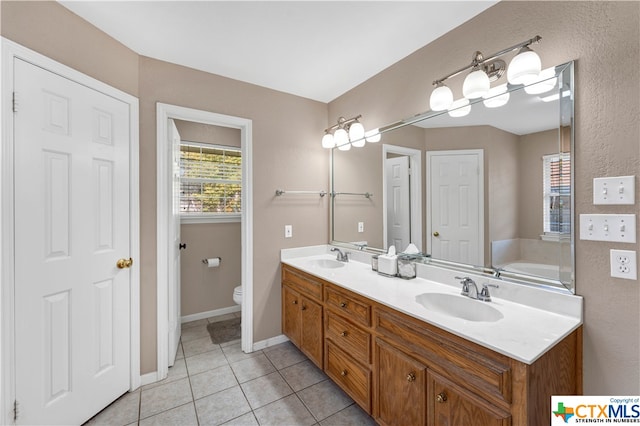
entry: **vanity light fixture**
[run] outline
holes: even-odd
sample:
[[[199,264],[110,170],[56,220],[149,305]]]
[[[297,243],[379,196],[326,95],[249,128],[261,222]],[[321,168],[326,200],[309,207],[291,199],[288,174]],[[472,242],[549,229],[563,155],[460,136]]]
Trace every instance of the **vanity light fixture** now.
[[[466,77],[463,84],[463,94],[465,99],[490,98],[490,83],[499,79],[506,73],[509,84],[529,84],[538,79],[541,69],[541,62],[539,56],[528,47],[532,44],[539,42],[542,38],[538,36],[495,53],[485,58],[479,50],[473,54],[472,62],[456,71],[432,82],[435,87],[430,97],[430,106],[432,111],[453,110],[453,95],[450,89],[443,83],[448,79],[458,75],[471,67],[471,71]],[[518,53],[511,61],[507,69],[506,62],[498,58],[519,49]],[[497,100],[493,104],[500,104]],[[506,97],[508,102],[508,92]]]
[[[322,139],[322,147],[330,149],[336,147],[341,150],[346,151],[351,149],[351,147],[361,147],[365,146],[366,142],[379,142],[381,138],[379,129],[375,129],[365,132],[364,126],[359,121],[361,114],[355,117],[347,119],[343,117],[338,118],[338,123],[324,130],[325,133]]]
[[[548,92],[556,87],[558,79],[555,75],[555,69],[552,67],[541,71],[538,78],[528,85],[523,88],[527,94],[540,94]]]

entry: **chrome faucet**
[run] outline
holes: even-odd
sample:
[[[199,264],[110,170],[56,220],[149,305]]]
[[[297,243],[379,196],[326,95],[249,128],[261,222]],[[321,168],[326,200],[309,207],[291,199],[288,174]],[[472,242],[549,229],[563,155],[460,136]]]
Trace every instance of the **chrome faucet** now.
[[[344,252],[344,253],[338,248],[331,248],[331,250],[329,251],[336,252],[337,250],[337,256],[336,260],[342,262],[347,262],[349,261],[348,256],[348,252]]]
[[[459,284],[462,284],[462,288],[461,295],[463,295],[474,299],[478,299],[478,289],[476,284],[471,278],[467,277],[454,277],[457,279],[461,280]],[[470,284],[473,285],[474,292],[475,292],[473,296],[469,293],[471,289]]]

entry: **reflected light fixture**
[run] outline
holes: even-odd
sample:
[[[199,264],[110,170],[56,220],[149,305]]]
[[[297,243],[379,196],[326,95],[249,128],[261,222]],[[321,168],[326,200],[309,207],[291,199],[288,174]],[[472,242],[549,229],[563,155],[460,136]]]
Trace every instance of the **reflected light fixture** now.
[[[510,94],[507,90],[507,84],[501,84],[503,85],[496,86],[490,89],[484,97],[483,104],[488,108],[497,108],[505,105],[508,101],[510,97]]]
[[[354,147],[364,147],[367,142],[378,142],[382,139],[378,128],[365,132],[364,126],[359,121],[361,115],[358,116],[347,119],[343,117],[338,118],[338,123],[324,130],[325,133],[322,139],[322,147],[329,149],[336,147],[340,150],[346,151]]]
[[[461,117],[465,116],[469,114],[471,110],[471,106],[468,98],[462,98],[453,102],[449,109],[448,114],[452,117]]]
[[[432,111],[454,110],[452,90],[443,83],[447,80],[458,75],[471,68],[471,72],[465,77],[462,90],[464,96],[467,100],[481,98],[488,99],[491,82],[497,81],[506,73],[509,84],[529,84],[537,79],[541,70],[541,62],[539,56],[528,47],[532,44],[538,43],[542,38],[538,36],[495,53],[485,58],[478,50],[473,55],[471,63],[433,82],[435,88],[431,94],[429,103]],[[512,60],[508,67],[500,57],[519,49],[518,53]]]
[[[557,84],[558,79],[555,75],[555,69],[552,67],[541,71],[538,78],[536,79],[530,84],[524,87],[525,92],[528,94],[540,94],[545,93],[555,88]]]

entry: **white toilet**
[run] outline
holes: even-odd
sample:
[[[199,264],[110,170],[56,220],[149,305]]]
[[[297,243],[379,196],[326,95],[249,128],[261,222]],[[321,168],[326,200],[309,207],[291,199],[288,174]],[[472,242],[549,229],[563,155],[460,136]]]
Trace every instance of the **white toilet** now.
[[[233,300],[236,304],[241,305],[242,303],[242,296],[243,292],[242,290],[242,286],[238,286],[234,288],[233,295]]]

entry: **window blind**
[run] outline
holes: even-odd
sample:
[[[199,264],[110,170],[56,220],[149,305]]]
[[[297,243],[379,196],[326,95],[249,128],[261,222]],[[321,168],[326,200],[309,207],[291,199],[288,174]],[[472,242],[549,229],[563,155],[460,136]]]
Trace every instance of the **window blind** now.
[[[237,148],[223,146],[193,143],[189,142],[180,144],[180,209],[183,216],[193,215],[222,216],[237,215],[241,214],[242,167],[241,150]]]
[[[560,154],[547,155],[543,157],[543,228],[545,233],[552,233],[567,234],[571,232],[570,215],[571,217],[571,205],[570,201],[571,193],[571,183],[570,174],[571,166],[569,153],[562,153]]]

